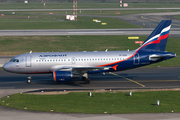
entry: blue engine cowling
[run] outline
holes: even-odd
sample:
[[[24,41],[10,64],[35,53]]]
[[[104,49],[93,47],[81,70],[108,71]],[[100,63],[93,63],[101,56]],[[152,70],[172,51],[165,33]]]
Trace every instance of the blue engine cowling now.
[[[72,72],[70,71],[53,71],[53,77],[55,82],[67,81],[71,81],[72,77]]]

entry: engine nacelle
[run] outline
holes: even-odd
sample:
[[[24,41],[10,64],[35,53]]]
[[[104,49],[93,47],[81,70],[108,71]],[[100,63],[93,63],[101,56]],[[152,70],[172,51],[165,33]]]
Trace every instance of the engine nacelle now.
[[[67,81],[71,81],[72,77],[72,72],[70,71],[53,71],[53,77],[55,82]]]

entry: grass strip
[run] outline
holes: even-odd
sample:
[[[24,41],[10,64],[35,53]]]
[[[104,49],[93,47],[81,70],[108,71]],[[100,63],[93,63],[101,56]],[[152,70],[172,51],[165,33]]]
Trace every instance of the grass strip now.
[[[5,16],[0,16],[0,29],[40,29],[98,29],[123,28],[141,28],[141,26],[131,24],[131,23],[126,22],[119,19],[113,18],[107,18],[101,17],[103,18],[95,17],[96,18],[88,17],[78,17],[78,21],[73,21],[65,20],[65,16],[57,16],[59,15],[53,16],[30,16],[29,20],[28,17],[28,15],[24,16],[17,16],[7,15]],[[102,21],[99,23],[93,21],[93,19],[98,19]],[[100,23],[107,23],[107,25],[103,25]]]
[[[175,112],[180,112],[179,105],[180,107],[180,101],[179,103],[180,96],[180,92],[178,91],[152,91],[150,92],[133,92],[133,96],[131,97],[129,96],[129,92],[115,92],[117,93],[110,92],[100,93],[92,92],[92,96],[90,97],[88,96],[88,92],[80,92],[64,94],[52,95],[40,95],[18,94],[14,94],[9,96],[9,98],[5,97],[1,98],[0,100],[5,102],[0,102],[0,105],[17,109],[21,109],[22,110],[26,107],[27,109],[25,110],[36,111],[50,112],[51,108],[53,112],[70,113],[86,113],[101,114],[105,112],[105,111],[110,114],[115,113],[166,113],[171,112],[172,108]],[[156,101],[159,100],[160,102],[160,106],[156,106]],[[8,103],[9,105],[6,104]]]
[[[124,28],[141,28],[142,26],[135,25],[121,20],[120,19],[112,18],[108,17],[113,15],[113,17],[120,16],[118,15],[135,14],[142,13],[163,12],[167,12],[167,10],[144,10],[122,11],[118,10],[114,11],[109,10],[105,10],[103,11],[81,11],[81,13],[78,13],[78,17],[78,21],[70,21],[65,19],[65,14],[72,14],[72,11],[58,11],[44,12],[46,11],[40,12],[15,12],[15,15],[12,15],[12,12],[7,12],[1,11],[0,14],[4,14],[4,16],[0,16],[0,28],[1,30],[10,29],[95,29]],[[79,16],[80,15],[91,15],[106,16],[107,14],[107,17],[89,17]],[[93,19],[97,19],[101,21],[102,22],[93,22]],[[171,10],[171,12],[180,11],[180,10]],[[102,25],[102,23],[107,23],[107,25]],[[52,15],[48,13],[53,13]]]

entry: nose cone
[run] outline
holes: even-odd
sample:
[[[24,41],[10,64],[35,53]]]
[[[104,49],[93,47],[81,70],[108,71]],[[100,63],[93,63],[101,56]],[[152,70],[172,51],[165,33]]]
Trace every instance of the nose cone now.
[[[11,69],[12,68],[10,64],[6,63],[3,65],[3,68],[5,71],[12,72]]]

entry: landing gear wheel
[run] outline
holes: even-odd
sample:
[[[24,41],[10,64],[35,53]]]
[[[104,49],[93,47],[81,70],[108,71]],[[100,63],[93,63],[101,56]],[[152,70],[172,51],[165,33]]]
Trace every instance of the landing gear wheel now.
[[[90,79],[85,79],[84,82],[86,84],[90,84]]]
[[[86,79],[86,77],[82,77],[82,80],[85,81]]]
[[[30,76],[28,77],[27,78],[27,83],[31,83],[31,76]]]

